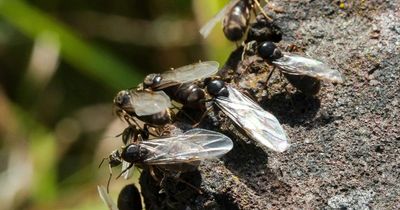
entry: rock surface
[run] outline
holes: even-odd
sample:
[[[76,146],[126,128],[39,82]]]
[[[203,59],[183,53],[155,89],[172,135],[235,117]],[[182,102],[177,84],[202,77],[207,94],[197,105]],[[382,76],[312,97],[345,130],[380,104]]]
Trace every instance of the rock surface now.
[[[240,78],[236,80],[236,84],[251,93],[265,109],[271,112],[279,119],[291,140],[292,145],[290,149],[282,153],[262,149],[236,132],[233,126],[223,122],[221,130],[232,138],[235,143],[234,149],[220,160],[203,162],[200,167],[202,181],[201,188],[203,195],[195,194],[190,198],[186,198],[185,206],[191,209],[328,209],[336,208],[351,209],[400,209],[400,20],[400,1],[381,0],[340,2],[324,0],[318,1],[273,1],[273,7],[265,9],[282,30],[283,39],[278,45],[283,49],[291,44],[295,44],[301,53],[322,61],[341,71],[345,77],[345,83],[336,86],[324,82],[317,97],[309,97],[296,91],[289,85],[286,92],[276,71],[267,86],[265,84],[266,76],[269,69],[263,61],[255,55],[247,57],[240,63],[241,48],[233,53],[221,73],[234,72],[242,73]],[[145,185],[141,188],[146,191]]]

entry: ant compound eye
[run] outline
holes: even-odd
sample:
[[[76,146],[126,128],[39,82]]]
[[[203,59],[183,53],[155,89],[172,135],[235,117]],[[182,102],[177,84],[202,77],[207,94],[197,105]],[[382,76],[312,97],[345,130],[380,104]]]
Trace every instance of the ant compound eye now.
[[[161,83],[162,78],[160,74],[150,74],[146,76],[143,83],[144,88],[146,88],[153,87]]]
[[[153,79],[154,86],[155,85],[156,85],[160,84],[162,79],[161,75],[157,74]]]

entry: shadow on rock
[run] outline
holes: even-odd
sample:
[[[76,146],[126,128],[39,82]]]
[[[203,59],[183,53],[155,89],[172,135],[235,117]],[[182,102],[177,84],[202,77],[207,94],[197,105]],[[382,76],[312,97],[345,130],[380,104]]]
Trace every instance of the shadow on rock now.
[[[315,117],[320,108],[320,98],[308,96],[300,92],[296,92],[292,94],[289,94],[286,92],[274,95],[269,99],[264,99],[260,104],[261,106],[275,115],[279,120],[283,124],[288,124],[291,126],[305,124],[303,123]]]
[[[282,196],[282,194],[290,192],[290,187],[286,183],[282,182],[278,179],[280,171],[274,171],[268,168],[268,154],[261,148],[257,146],[252,142],[248,144],[241,139],[240,142],[236,142],[233,150],[223,157],[225,163],[225,167],[238,177],[242,183],[243,183],[251,189],[258,195],[271,195],[271,198],[279,196]]]
[[[154,179],[149,170],[143,170],[140,177],[140,181],[141,189],[145,204],[147,209],[185,209],[186,207],[191,205],[192,199],[196,198],[199,193],[200,186],[202,182],[202,178],[200,172],[197,170],[183,173],[177,178],[170,176],[165,175],[160,181]],[[154,172],[158,175],[162,175],[163,172],[159,171]]]
[[[235,202],[235,200],[231,197],[229,196],[225,193],[217,193],[219,194],[215,194],[215,198],[218,203],[220,204],[219,209],[239,210],[240,209]]]

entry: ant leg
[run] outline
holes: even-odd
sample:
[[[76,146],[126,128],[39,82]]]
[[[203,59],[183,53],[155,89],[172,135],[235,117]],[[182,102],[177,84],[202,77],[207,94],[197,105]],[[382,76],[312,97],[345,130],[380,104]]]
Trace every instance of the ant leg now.
[[[156,182],[160,183],[162,180],[159,179],[156,174],[153,167],[149,167],[149,172],[151,176]]]
[[[269,95],[269,89],[268,91],[269,87],[268,89],[268,84],[274,72],[276,67],[274,65],[271,71],[270,71],[265,82],[266,90]]]
[[[129,129],[128,131],[129,133],[125,135],[122,135],[122,139],[125,144],[125,145],[136,142],[140,134],[138,129],[137,127],[133,125],[129,125],[129,127],[125,129],[123,133],[128,129]]]
[[[140,134],[138,134],[136,140],[139,142],[143,142],[144,141],[142,135]]]
[[[285,91],[287,95],[287,96],[291,97],[289,98],[290,100],[290,105],[293,107],[295,107],[293,99],[290,91],[287,86],[288,86],[289,83],[285,80],[283,78],[284,76],[282,72],[280,72],[280,81],[282,84],[283,82],[282,87]]]
[[[176,108],[180,113],[181,111],[183,115],[184,114],[192,123],[196,123],[197,122],[184,111],[183,112],[182,108],[177,107],[174,105],[173,104],[173,108]]]
[[[243,49],[241,56],[241,61],[243,61],[245,59],[245,55],[247,50],[248,45],[244,42],[242,42],[241,47],[242,45]]]
[[[247,72],[249,68],[251,68],[254,62],[255,61],[251,61],[248,66],[247,64],[244,70],[244,72]]]
[[[124,129],[121,133],[115,136],[116,138],[121,137],[124,144],[126,145],[135,141],[138,135],[137,130],[133,125],[129,125],[128,127]]]
[[[283,87],[289,96],[290,94],[290,92],[287,87],[288,83],[284,82],[286,83],[282,84],[282,89]]]
[[[108,160],[107,156],[106,158],[103,158],[98,167],[99,169],[103,163],[107,158]]]
[[[268,85],[270,79],[276,67],[274,66],[270,73],[268,75],[266,81],[266,85]]]
[[[160,136],[170,136],[170,132],[171,134],[170,130],[165,129],[164,128],[161,132]]]
[[[287,80],[282,79],[284,78],[284,76],[282,72],[280,72],[279,80],[281,80],[278,82],[283,83],[282,87],[284,88],[287,93],[291,93],[290,92],[287,87],[288,83]]]
[[[109,186],[111,181],[112,175],[112,169],[110,163],[109,166],[109,177],[107,182],[107,186],[106,190],[107,188],[107,193],[109,193]]]
[[[273,21],[272,18],[271,18],[266,14],[264,10],[260,4],[258,0],[254,0],[254,2],[260,11],[267,20],[272,22]]]
[[[143,130],[150,136],[157,137],[159,136],[157,132],[156,130],[153,132],[156,132],[155,134],[151,132],[150,132],[149,128],[157,129],[157,127],[150,125],[146,123],[145,123],[143,127]]]
[[[198,188],[194,186],[188,182],[181,178],[180,177],[180,173],[179,173],[174,176],[173,177],[179,182],[181,182],[185,184],[194,190],[198,192],[196,193],[203,194],[201,190],[201,189]]]
[[[165,171],[163,172],[164,176],[160,182],[160,187],[163,188],[163,182],[167,176],[171,177],[176,180],[176,181],[181,182],[185,184],[191,188],[195,191],[200,194],[203,194],[201,190],[201,189],[198,188],[194,186],[188,182],[181,178],[180,179],[181,172],[179,172],[175,174],[171,174]]]
[[[124,114],[124,120],[131,126],[137,126],[137,128],[140,128],[141,127],[137,121],[132,117],[127,114]],[[130,122],[133,121],[135,125],[134,125]]]
[[[167,134],[168,134],[169,131],[166,131],[166,127],[165,126],[157,128],[157,133],[159,137],[164,136]]]
[[[248,91],[246,90],[241,92],[255,102],[257,102],[257,100],[255,96]]]
[[[179,177],[177,179],[178,181],[183,183],[187,185],[193,189],[194,190],[198,192],[196,193],[203,194],[201,190],[201,189],[198,188],[194,186],[186,181]]]
[[[211,110],[212,108],[213,110],[213,107],[209,107],[206,111],[205,110],[202,116],[201,115],[199,122],[193,125],[192,124],[192,128],[195,128],[196,127],[201,123]]]
[[[241,57],[241,61],[243,61],[245,57],[244,57],[246,52],[248,48],[248,43],[245,43],[245,40],[243,40],[240,46],[243,47],[243,51]],[[246,27],[245,34],[244,32],[244,37],[248,37],[248,34],[250,30],[250,27]],[[256,13],[253,9],[253,11],[255,15],[256,18],[257,14]],[[248,20],[249,22],[249,19]]]
[[[122,170],[125,171],[122,175],[125,180],[130,179],[128,178],[132,177],[133,171],[134,168],[135,170],[135,166],[132,170],[124,170],[129,167],[130,163],[125,161],[122,161]]]
[[[120,177],[127,171],[131,168],[132,168],[134,164],[132,163],[130,163],[128,167],[121,172],[116,178],[117,179]]]
[[[167,131],[166,126],[164,126],[155,128],[156,129],[157,137],[165,136],[166,132],[168,134],[169,131]]]
[[[109,193],[109,187],[112,176],[112,169],[111,164],[108,164],[109,170],[109,177],[107,182],[107,186],[106,190],[107,188],[107,193]],[[107,157],[105,158],[103,158],[98,167],[99,168],[101,167],[105,160],[110,159]]]
[[[147,133],[148,134],[150,134],[149,127],[149,126],[146,122],[143,126],[143,131]]]
[[[192,123],[196,123],[196,121],[185,112],[186,111],[180,110]]]

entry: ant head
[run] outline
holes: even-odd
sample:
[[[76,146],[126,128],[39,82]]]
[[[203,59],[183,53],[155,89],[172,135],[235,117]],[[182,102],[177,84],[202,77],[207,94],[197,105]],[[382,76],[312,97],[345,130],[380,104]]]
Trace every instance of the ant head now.
[[[258,52],[259,56],[269,61],[271,61],[279,58],[283,56],[282,53],[273,42],[271,42],[267,41],[260,44],[258,48]]]
[[[121,158],[121,157],[118,150],[116,150],[112,152],[108,157],[104,158],[103,159],[99,165],[99,169],[100,168],[104,161],[107,160],[108,160],[108,163],[111,168],[114,167],[115,167],[121,164],[122,163]]]
[[[146,76],[143,83],[143,87],[146,88],[153,88],[161,83],[162,78],[160,74],[158,74],[152,73],[154,74],[150,74]]]
[[[126,106],[126,105],[131,103],[131,98],[128,90],[123,90],[119,92],[118,92],[116,96],[113,100],[114,105],[116,105],[118,107],[122,108]]]
[[[226,98],[229,94],[229,93],[225,85],[225,82],[221,80],[211,80],[213,81],[209,81],[207,85],[207,92],[212,96],[216,97],[221,96],[225,96]]]
[[[110,153],[108,160],[109,158],[109,164],[111,167],[115,167],[121,164],[122,163],[120,154],[118,150],[113,151],[111,154]]]

